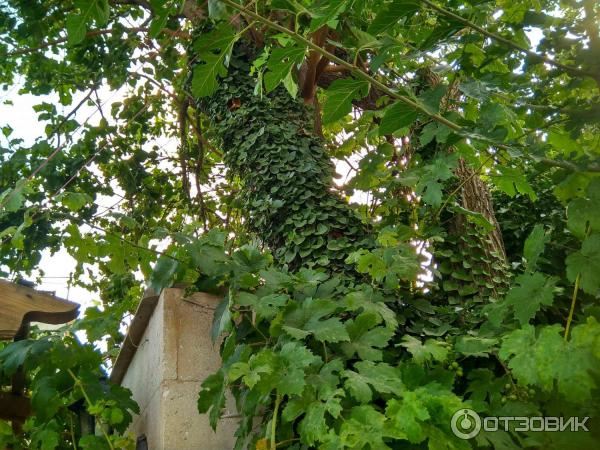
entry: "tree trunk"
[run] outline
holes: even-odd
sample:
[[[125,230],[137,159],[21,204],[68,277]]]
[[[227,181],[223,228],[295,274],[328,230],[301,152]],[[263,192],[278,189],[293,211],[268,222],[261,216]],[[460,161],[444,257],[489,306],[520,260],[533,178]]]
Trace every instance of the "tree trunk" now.
[[[254,95],[256,80],[249,75],[252,49],[240,43],[235,46],[228,74],[221,82],[218,91],[210,97],[200,101],[200,108],[212,119],[231,179],[239,179],[241,187],[240,198],[248,226],[272,252],[276,261],[294,270],[300,267],[321,267],[330,272],[354,273],[354,268],[344,262],[351,251],[370,245],[367,228],[350,207],[333,189],[334,167],[321,140],[314,130],[314,115],[310,107],[295,99],[281,86],[269,94]]]
[[[482,215],[494,226],[490,232],[484,232],[460,213],[455,213],[450,217],[444,218],[443,222],[448,224],[446,228],[448,235],[444,244],[437,246],[439,251],[433,254],[443,275],[441,282],[442,289],[451,297],[457,292],[461,301],[474,295],[479,298],[499,297],[504,294],[508,285],[509,275],[501,229],[495,215],[491,194],[489,189],[480,176],[461,156],[455,172],[457,180],[453,187],[460,186],[459,204],[465,209]],[[447,111],[455,109],[460,93],[457,82],[453,82],[449,87],[441,101],[440,110]],[[423,69],[419,74],[422,85],[428,88],[436,86],[441,82],[440,77],[429,69]],[[446,151],[453,152],[455,148],[451,147]]]

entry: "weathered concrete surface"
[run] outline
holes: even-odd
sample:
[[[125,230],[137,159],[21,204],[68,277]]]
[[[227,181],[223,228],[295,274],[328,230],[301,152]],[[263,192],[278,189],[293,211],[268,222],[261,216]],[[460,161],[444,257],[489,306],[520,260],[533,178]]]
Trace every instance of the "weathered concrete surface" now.
[[[220,362],[217,348],[211,343],[210,332],[213,314],[219,299],[207,294],[197,293],[188,298],[183,298],[184,291],[180,289],[165,289],[161,294],[156,307],[148,322],[146,329],[135,353],[128,366],[121,384],[132,390],[134,398],[140,407],[140,415],[135,417],[129,431],[136,436],[146,435],[149,450],[225,450],[233,448],[235,439],[233,435],[237,425],[235,419],[225,419],[220,422],[216,433],[209,427],[208,416],[199,414],[196,405],[201,382],[209,375],[218,369]],[[225,415],[235,415],[233,405],[229,405],[230,409]]]

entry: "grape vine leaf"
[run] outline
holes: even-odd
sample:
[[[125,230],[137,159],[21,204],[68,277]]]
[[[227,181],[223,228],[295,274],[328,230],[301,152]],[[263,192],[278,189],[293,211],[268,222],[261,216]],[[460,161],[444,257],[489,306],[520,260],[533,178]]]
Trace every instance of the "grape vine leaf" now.
[[[593,179],[587,187],[587,198],[576,198],[569,203],[567,210],[567,225],[569,229],[574,235],[583,240],[585,238],[586,232],[590,233],[600,231],[600,179]]]
[[[570,281],[575,282],[578,276],[580,277],[580,286],[583,291],[591,295],[596,295],[600,288],[600,234],[593,234],[586,239],[582,244],[581,250],[570,254],[566,259],[567,271],[567,276]]]
[[[508,293],[505,298],[506,305],[512,305],[515,317],[522,325],[528,323],[533,318],[543,305],[550,306],[554,300],[554,290],[558,279],[555,277],[547,277],[541,273],[537,272],[532,274],[526,273],[519,276],[515,279],[515,283]]]
[[[550,240],[550,234],[545,233],[543,225],[537,223],[526,240],[524,246],[523,255],[526,261],[526,268],[531,271],[536,268],[539,257],[543,253],[545,245]]]
[[[402,340],[401,346],[406,348],[413,356],[413,358],[417,363],[422,364],[429,361],[436,361],[441,362],[445,360],[449,352],[448,348],[443,342],[433,339],[429,339],[422,343],[419,339],[409,335],[405,335]]]

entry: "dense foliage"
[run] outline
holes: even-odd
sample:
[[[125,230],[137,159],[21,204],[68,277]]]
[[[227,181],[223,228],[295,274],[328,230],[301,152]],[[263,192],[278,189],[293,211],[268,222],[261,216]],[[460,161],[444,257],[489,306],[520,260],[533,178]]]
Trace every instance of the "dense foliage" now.
[[[40,136],[30,143],[14,136],[10,117],[3,118],[0,146],[0,276],[40,277],[41,257],[64,248],[78,263],[71,282],[97,293],[100,301],[74,323],[54,332],[34,331],[30,340],[0,344],[0,382],[5,386],[20,366],[25,371],[34,414],[20,428],[0,421],[0,444],[20,448],[125,448],[133,444],[123,433],[137,409],[126,390],[102,382],[123,338],[124,321],[134,311],[145,284],[157,290],[178,283],[221,296],[211,335],[221,343],[222,367],[199,386],[198,408],[216,428],[229,390],[241,414],[237,448],[343,449],[594,448],[600,440],[598,392],[600,379],[600,62],[599,6],[591,0],[484,1],[372,0],[161,1],[157,0],[7,0],[0,5],[0,82],[5,91],[37,97]],[[464,407],[486,416],[589,416],[588,432],[483,431],[473,440],[461,440],[451,432],[451,417]],[[81,436],[72,405],[80,401],[102,426],[100,436]]]

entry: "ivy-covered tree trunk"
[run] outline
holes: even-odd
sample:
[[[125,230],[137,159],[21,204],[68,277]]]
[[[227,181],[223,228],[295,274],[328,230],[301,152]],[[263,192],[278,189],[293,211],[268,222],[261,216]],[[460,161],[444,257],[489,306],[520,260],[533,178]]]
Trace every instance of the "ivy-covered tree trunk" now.
[[[241,200],[248,226],[271,250],[277,262],[293,270],[302,267],[322,267],[331,272],[354,273],[352,266],[344,262],[350,252],[368,244],[367,228],[345,201],[335,192],[333,183],[334,169],[321,140],[314,129],[314,114],[311,108],[294,98],[281,86],[269,94],[255,95],[256,80],[249,75],[252,49],[244,43],[235,46],[227,77],[222,80],[216,94],[200,101],[200,108],[211,118],[231,177],[237,177],[242,187]]]

